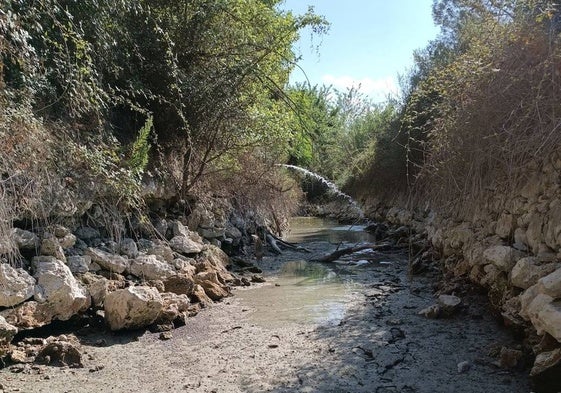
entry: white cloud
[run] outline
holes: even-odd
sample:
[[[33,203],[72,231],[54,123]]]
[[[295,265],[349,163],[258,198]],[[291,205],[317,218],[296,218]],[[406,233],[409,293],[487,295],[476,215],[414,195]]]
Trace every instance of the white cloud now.
[[[388,95],[397,96],[399,90],[395,78],[390,76],[379,79],[372,79],[367,77],[359,79],[354,78],[348,75],[338,76],[327,74],[322,77],[322,82],[327,85],[332,85],[335,89],[343,91],[352,87],[359,88],[359,91],[371,97],[375,101],[385,101]]]

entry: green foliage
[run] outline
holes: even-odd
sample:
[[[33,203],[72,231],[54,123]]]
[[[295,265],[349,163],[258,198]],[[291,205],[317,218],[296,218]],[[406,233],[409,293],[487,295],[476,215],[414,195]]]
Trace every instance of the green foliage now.
[[[0,151],[0,168],[2,176],[21,180],[11,189],[10,204],[16,201],[9,218],[35,216],[41,203],[45,218],[55,210],[52,197],[65,192],[72,200],[90,205],[117,206],[122,212],[141,207],[141,174],[148,169],[178,197],[194,192],[208,193],[217,178],[247,174],[248,185],[261,177],[250,173],[256,169],[255,160],[259,159],[269,170],[283,160],[293,145],[305,146],[304,135],[294,130],[294,105],[286,89],[289,74],[297,59],[291,47],[302,30],[308,28],[321,35],[327,28],[327,21],[310,11],[302,15],[281,11],[278,0],[81,0],[50,0],[38,1],[0,0],[0,135],[3,141]],[[237,182],[226,182],[230,187],[223,196],[236,193]],[[266,186],[278,194],[278,184],[271,180]],[[309,146],[302,150],[302,157],[311,157]],[[27,160],[35,155],[37,166]],[[0,193],[8,191],[1,182]],[[259,187],[261,195],[269,194]]]
[[[131,148],[129,157],[127,161],[127,166],[135,173],[141,175],[147,166],[149,159],[150,143],[149,139],[153,126],[153,116],[148,116],[144,125],[139,131],[138,135]]]

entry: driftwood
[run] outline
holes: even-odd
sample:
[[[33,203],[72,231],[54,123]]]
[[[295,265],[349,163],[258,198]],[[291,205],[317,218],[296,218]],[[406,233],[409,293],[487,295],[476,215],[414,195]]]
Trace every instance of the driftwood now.
[[[313,261],[318,262],[332,262],[338,259],[342,256],[355,253],[363,250],[370,249],[374,251],[381,251],[391,249],[393,246],[387,243],[381,244],[374,244],[368,243],[370,244],[365,244],[346,248],[335,251],[332,253],[319,258],[312,259]]]
[[[277,243],[277,241],[269,232],[266,236],[267,241],[270,246],[272,250],[275,254],[282,254],[282,252]]]
[[[309,250],[296,244],[285,241],[269,232],[267,236],[271,236],[276,242],[279,247],[284,248],[295,250],[297,251],[310,252]]]

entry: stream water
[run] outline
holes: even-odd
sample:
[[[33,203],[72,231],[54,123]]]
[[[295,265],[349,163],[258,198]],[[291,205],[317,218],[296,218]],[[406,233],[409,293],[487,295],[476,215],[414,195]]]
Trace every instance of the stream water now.
[[[250,317],[253,323],[266,327],[279,327],[287,323],[333,325],[338,323],[343,319],[346,309],[355,297],[359,285],[353,279],[353,269],[361,269],[360,265],[350,266],[344,264],[325,264],[308,262],[303,259],[292,259],[288,259],[275,266],[267,274],[268,283],[250,292],[242,291],[237,295],[251,312]],[[291,220],[291,229],[285,240],[306,245],[315,245],[324,253],[331,252],[335,244],[354,243],[373,240],[372,236],[364,231],[364,226],[342,226],[335,221],[313,217],[296,217]],[[266,269],[266,259],[261,267]],[[300,257],[307,257],[304,253]]]

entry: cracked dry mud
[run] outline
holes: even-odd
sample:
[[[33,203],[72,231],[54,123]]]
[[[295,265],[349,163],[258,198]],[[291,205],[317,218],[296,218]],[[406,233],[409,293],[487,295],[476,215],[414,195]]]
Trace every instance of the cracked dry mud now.
[[[500,327],[487,308],[481,295],[463,296],[463,309],[454,318],[431,320],[418,316],[418,311],[434,303],[431,278],[424,276],[407,278],[407,260],[402,256],[379,254],[380,262],[353,267],[337,265],[312,265],[297,261],[310,255],[297,252],[287,252],[280,257],[270,257],[259,263],[268,275],[267,283],[246,289],[236,289],[233,296],[190,319],[185,327],[174,330],[172,339],[161,341],[159,335],[147,332],[118,334],[106,333],[82,337],[86,368],[74,369],[38,366],[15,374],[6,369],[0,370],[0,381],[5,392],[305,392],[474,392],[513,393],[530,391],[525,370],[503,370],[492,364],[497,360],[488,356],[492,347],[516,345],[511,335]],[[331,252],[335,247],[325,241],[306,244],[314,253]],[[469,361],[470,369],[459,374],[458,363]],[[105,340],[105,346],[87,345],[101,338]],[[288,275],[278,275],[283,266],[291,266]]]

